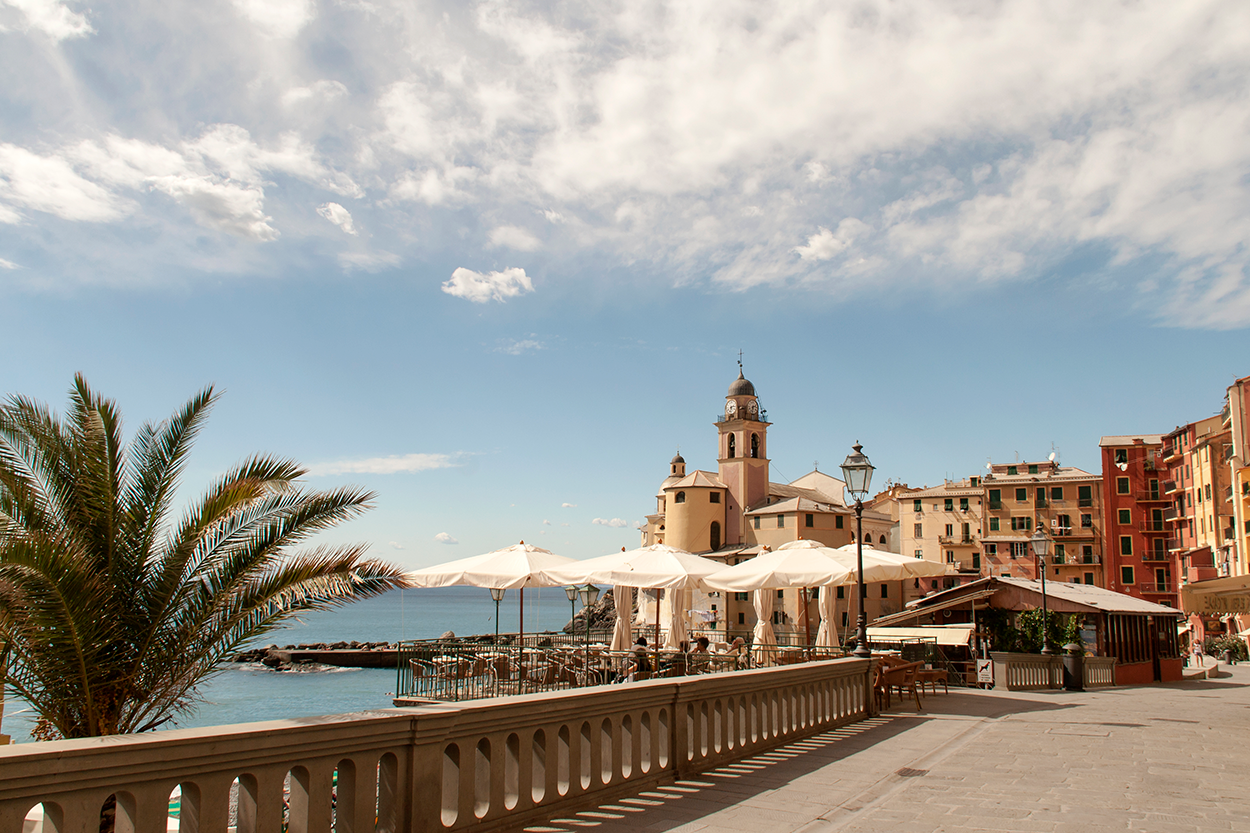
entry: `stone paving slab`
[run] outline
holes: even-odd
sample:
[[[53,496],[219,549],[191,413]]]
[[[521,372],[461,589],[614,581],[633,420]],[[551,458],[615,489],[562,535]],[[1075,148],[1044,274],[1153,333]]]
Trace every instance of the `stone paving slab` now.
[[[1219,678],[1078,693],[957,690],[925,698],[919,715],[911,707],[890,711],[873,720],[820,735],[674,784],[642,791],[636,796],[535,826],[544,831],[615,833],[643,830],[676,833],[852,833],[966,831],[1018,831],[1028,833],[1176,833],[1187,830],[1250,833],[1250,667],[1221,665]]]

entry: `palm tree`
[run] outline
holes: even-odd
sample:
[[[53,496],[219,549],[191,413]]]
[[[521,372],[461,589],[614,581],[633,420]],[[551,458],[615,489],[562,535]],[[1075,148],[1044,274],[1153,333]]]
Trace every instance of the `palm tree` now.
[[[97,396],[78,374],[64,420],[32,399],[12,395],[0,408],[0,641],[8,658],[8,685],[38,711],[45,735],[70,738],[151,730],[195,706],[197,687],[245,644],[300,612],[324,609],[403,586],[399,569],[364,557],[364,545],[321,546],[293,553],[294,545],[367,509],[374,495],[354,488],[307,491],[297,481],[306,471],[292,461],[254,455],[220,478],[175,518],[175,491],[192,443],[216,398],[209,386],[164,423],[143,425],[128,445],[123,442],[121,416],[114,402]]]

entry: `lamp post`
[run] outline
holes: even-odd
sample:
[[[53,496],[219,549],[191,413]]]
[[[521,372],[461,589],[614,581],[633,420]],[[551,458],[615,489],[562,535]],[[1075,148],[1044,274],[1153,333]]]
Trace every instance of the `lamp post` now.
[[[1048,553],[1050,542],[1042,527],[1039,524],[1030,540],[1041,580],[1041,587],[1043,610],[1042,635],[1042,643],[1041,654],[1046,655],[1051,655],[1056,652],[1050,642],[1048,628],[1049,622],[1046,589],[1046,566],[1045,557]]]
[[[858,657],[865,658],[872,656],[867,644],[865,600],[866,592],[863,576],[863,543],[862,523],[863,499],[867,497],[874,468],[866,455],[862,454],[862,447],[857,441],[853,448],[852,454],[848,455],[841,466],[844,476],[847,490],[855,500],[857,557],[857,589],[858,595],[857,644],[853,654]]]
[[[587,681],[589,681],[589,639],[590,623],[589,608],[596,604],[599,594],[599,589],[593,585],[588,583],[577,592],[582,602],[585,622],[584,671]]]
[[[575,603],[578,593],[578,587],[570,585],[565,588],[566,596],[570,603],[570,611],[571,615],[570,624],[570,633],[574,640],[575,647]]]
[[[490,594],[495,603],[495,645],[498,646],[499,642],[499,619],[500,603],[504,597],[505,591],[503,588],[490,588]]]

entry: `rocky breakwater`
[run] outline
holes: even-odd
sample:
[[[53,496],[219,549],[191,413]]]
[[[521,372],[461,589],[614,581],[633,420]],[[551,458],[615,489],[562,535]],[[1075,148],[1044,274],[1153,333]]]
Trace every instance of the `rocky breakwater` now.
[[[358,668],[396,668],[398,660],[397,646],[387,642],[365,643],[347,642],[302,644],[282,647],[273,645],[241,652],[234,657],[232,661],[246,663],[259,663],[275,670],[295,670],[312,665]]]

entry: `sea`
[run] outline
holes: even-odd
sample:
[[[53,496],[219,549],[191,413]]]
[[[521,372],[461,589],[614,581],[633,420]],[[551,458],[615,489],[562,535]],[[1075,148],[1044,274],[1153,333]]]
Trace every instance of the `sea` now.
[[[227,663],[199,688],[200,704],[192,711],[161,728],[189,728],[350,712],[391,707],[397,680],[395,669],[344,669],[316,666],[313,670],[275,671],[257,663]],[[340,642],[394,642],[402,640],[435,638],[450,630],[458,636],[495,633],[495,605],[487,589],[470,587],[399,590],[331,610],[309,613],[253,641],[249,647]],[[525,590],[525,632],[558,631],[567,624],[573,611],[562,587]],[[10,735],[14,743],[29,741],[36,717],[26,702],[7,696],[0,731]],[[520,591],[508,590],[499,607],[499,629],[503,634],[519,630]]]

